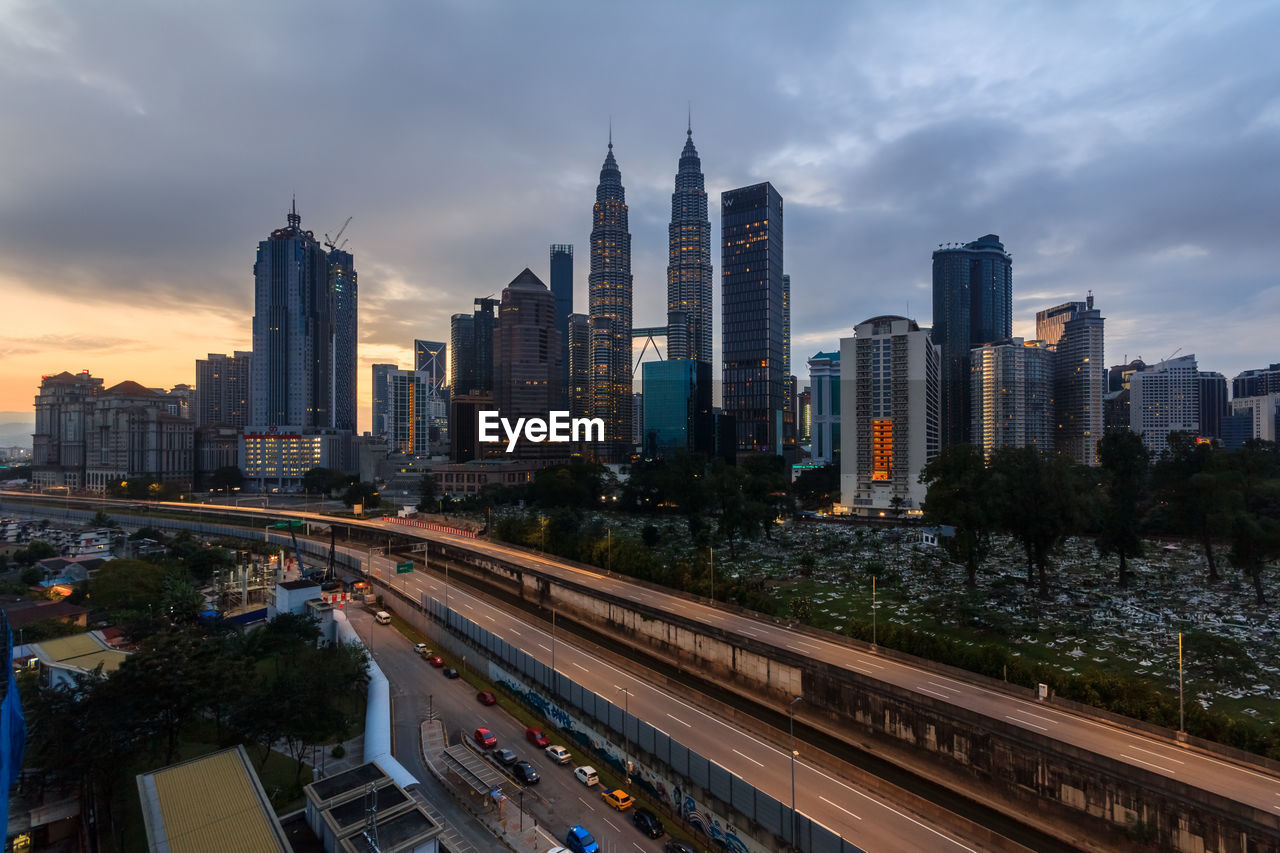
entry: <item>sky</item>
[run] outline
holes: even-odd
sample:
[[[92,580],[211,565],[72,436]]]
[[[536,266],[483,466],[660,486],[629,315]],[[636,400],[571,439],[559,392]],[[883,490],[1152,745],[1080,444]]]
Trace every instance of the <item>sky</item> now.
[[[768,179],[786,200],[784,263],[792,281],[793,371],[806,383],[805,361],[872,316],[895,312],[931,324],[931,251],[997,233],[1013,256],[1014,334],[1033,338],[1035,311],[1093,292],[1106,321],[1106,363],[1196,353],[1201,369],[1233,374],[1280,360],[1272,339],[1280,314],[1280,9],[1275,2],[668,3],[458,2],[0,2],[0,292],[6,315],[0,338],[0,413],[29,413],[42,374],[87,369],[110,385],[130,378],[152,388],[193,382],[196,357],[251,348],[252,266],[257,243],[283,224],[294,195],[304,227],[320,235],[345,230],[360,280],[360,425],[369,428],[369,364],[410,365],[413,338],[448,340],[448,316],[501,289],[526,266],[548,281],[548,244],[575,243],[575,310],[585,311],[591,210],[610,125],[631,215],[635,325],[662,325],[670,198],[689,111],[711,202],[713,263],[719,276],[719,193]]]

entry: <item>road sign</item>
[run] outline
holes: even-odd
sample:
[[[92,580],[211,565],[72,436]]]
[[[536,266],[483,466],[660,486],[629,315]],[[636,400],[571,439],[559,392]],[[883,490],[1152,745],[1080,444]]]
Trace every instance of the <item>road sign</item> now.
[[[396,563],[396,574],[407,573],[413,573],[414,565],[412,561]]]
[[[429,543],[424,542],[420,544],[413,546],[409,549],[411,553],[425,553],[428,549]]]

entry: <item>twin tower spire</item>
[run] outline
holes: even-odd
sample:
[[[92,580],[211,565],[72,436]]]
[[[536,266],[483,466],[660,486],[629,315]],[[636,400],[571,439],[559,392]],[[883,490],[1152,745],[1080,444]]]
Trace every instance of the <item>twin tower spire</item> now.
[[[620,170],[614,155],[610,120],[607,152],[600,174],[593,214],[593,226],[590,239],[589,322],[590,409],[592,416],[602,418],[606,426],[604,461],[626,462],[633,448],[632,335],[633,282],[631,271],[631,238]],[[704,178],[692,135],[690,108],[686,142],[681,153],[672,199],[667,280],[667,337],[669,358],[712,362],[712,346],[710,232]]]

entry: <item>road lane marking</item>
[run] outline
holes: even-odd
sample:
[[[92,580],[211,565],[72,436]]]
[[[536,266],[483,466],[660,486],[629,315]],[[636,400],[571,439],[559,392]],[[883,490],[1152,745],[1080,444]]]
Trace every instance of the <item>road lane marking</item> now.
[[[634,842],[633,843],[633,847],[637,848],[636,849],[641,851],[641,853],[647,853],[644,849]]]
[[[874,672],[872,670],[866,669],[856,664],[848,664],[849,668],[851,668],[868,675],[874,675]]]
[[[595,811],[594,807],[580,796],[578,798],[583,804],[587,806],[588,809],[593,812]]]
[[[692,728],[690,724],[680,719],[669,713],[667,713],[666,716],[687,727]]]
[[[1176,771],[1164,767],[1120,752],[1120,757],[1128,760],[1137,762],[1162,771],[1171,775],[1176,775]]]
[[[737,629],[738,631],[754,636],[760,636],[759,632],[749,628],[742,627]]]
[[[620,831],[618,827],[611,822],[607,817],[602,817],[602,820],[608,824],[616,832]]]
[[[951,697],[946,694],[921,686],[917,685],[913,689],[930,694],[943,699],[950,699]]]
[[[806,646],[813,649],[819,649],[823,648],[822,646],[800,640],[794,640],[797,644],[802,646]]]
[[[576,661],[572,661],[572,664],[585,672],[591,671],[586,667],[583,666]]]
[[[1154,752],[1129,743],[1128,748],[1143,752],[1145,753],[1164,760],[1172,761],[1181,765],[1186,763],[1185,762],[1160,753]]]
[[[543,649],[547,651],[547,652],[551,652],[552,650],[551,648],[539,643],[538,645]]]
[[[1044,731],[1048,732],[1048,728],[1025,720],[1007,715],[1005,715],[1005,719],[1012,721],[1021,725],[1028,726]]]
[[[961,693],[958,689],[947,686],[931,680],[926,683],[928,683],[944,690],[948,690],[957,693]]]
[[[734,748],[732,751],[742,757],[750,761],[758,766],[763,768],[765,765],[757,760]]]
[[[1014,709],[1013,713],[1019,713],[1042,721],[1048,723],[1057,725],[1059,721],[1053,720],[1022,709]]]
[[[485,618],[492,622],[496,622],[496,619],[490,615],[484,614]]]
[[[858,815],[822,796],[819,796],[819,799],[847,814],[856,819],[861,821],[862,817]]]
[[[517,630],[514,628],[509,628],[510,632],[519,636],[521,636],[521,632]]]
[[[877,805],[923,829],[970,853],[979,853],[973,849],[933,828],[892,807],[888,803],[874,798],[867,794],[852,787],[837,779],[828,776],[827,778],[854,794],[861,797],[874,805]],[[820,775],[827,775],[813,768]]]

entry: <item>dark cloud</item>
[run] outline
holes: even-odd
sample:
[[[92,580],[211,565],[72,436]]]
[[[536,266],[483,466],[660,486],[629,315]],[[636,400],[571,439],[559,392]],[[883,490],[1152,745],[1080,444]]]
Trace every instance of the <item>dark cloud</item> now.
[[[638,324],[662,321],[670,191],[690,100],[717,233],[720,190],[772,179],[787,200],[786,259],[793,281],[794,368],[866,317],[891,309],[930,322],[929,253],[938,243],[999,233],[1015,256],[1016,329],[1026,333],[1035,310],[1093,289],[1108,319],[1108,357],[1196,350],[1203,367],[1231,373],[1277,359],[1261,329],[1277,320],[1277,199],[1280,188],[1280,63],[1272,49],[1280,8],[1270,3],[1021,4],[852,6],[809,4],[372,3],[124,4],[29,3],[0,10],[0,155],[9,166],[0,181],[0,250],[8,279],[73,301],[242,313],[247,341],[254,248],[282,219],[294,192],[306,227],[330,233],[346,218],[361,280],[365,354],[408,345],[413,337],[448,339],[447,319],[528,267],[545,277],[549,242],[576,244],[578,307],[585,306],[589,214],[610,115],[631,211]]]

